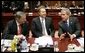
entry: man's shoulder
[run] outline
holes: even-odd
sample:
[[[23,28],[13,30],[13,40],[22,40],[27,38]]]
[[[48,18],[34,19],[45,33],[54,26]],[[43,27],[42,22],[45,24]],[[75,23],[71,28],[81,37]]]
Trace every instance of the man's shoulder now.
[[[40,17],[37,17],[33,18],[33,21],[39,20],[37,19]]]
[[[14,20],[11,20],[7,22],[6,26],[11,27],[17,24],[15,22]]]
[[[58,22],[59,25],[62,24],[63,21],[62,20]]]
[[[15,22],[14,18],[13,20],[11,20],[7,23],[9,24],[13,24]]]
[[[47,17],[45,18],[52,19],[52,17],[51,17]]]
[[[76,17],[70,17],[70,19],[75,20],[78,18]]]

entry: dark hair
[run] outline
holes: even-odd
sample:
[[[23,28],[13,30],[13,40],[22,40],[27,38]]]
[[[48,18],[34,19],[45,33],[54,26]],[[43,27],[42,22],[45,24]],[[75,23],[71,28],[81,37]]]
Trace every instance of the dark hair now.
[[[45,6],[41,5],[40,5],[37,10],[38,10],[39,13],[40,9],[44,8],[45,10]]]

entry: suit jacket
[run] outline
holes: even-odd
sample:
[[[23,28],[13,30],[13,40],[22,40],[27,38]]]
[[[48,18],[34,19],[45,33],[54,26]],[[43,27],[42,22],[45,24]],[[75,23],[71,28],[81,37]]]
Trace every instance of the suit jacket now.
[[[76,37],[79,37],[80,33],[80,25],[78,19],[75,17],[69,17],[69,31],[67,31],[71,34],[76,34]],[[59,36],[63,33],[65,33],[65,29],[67,28],[64,27],[64,23],[65,22],[61,21],[57,24],[59,24]]]
[[[32,27],[31,30],[32,28],[33,37],[38,37],[42,36],[42,27],[41,22],[39,17],[37,17],[33,19],[32,22]],[[54,27],[52,23],[52,19],[48,17],[45,18],[45,22],[46,26],[45,24],[48,35],[53,35],[54,33]]]
[[[15,19],[10,21],[9,21],[3,33],[2,38],[5,39],[13,39],[14,35],[17,35],[17,25]],[[21,28],[22,26],[22,34],[26,36],[28,34],[29,30],[28,22],[24,22],[26,23],[22,24]]]

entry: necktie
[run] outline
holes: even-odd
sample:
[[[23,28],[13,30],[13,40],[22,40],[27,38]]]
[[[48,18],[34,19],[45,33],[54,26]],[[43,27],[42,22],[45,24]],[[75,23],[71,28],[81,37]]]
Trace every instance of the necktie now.
[[[69,27],[67,23],[67,21],[64,22],[65,32],[69,32]]]
[[[19,27],[18,31],[18,35],[20,35],[22,33],[22,29],[21,25],[17,26]]]
[[[42,18],[42,34],[45,35],[45,27],[44,22],[44,18]]]

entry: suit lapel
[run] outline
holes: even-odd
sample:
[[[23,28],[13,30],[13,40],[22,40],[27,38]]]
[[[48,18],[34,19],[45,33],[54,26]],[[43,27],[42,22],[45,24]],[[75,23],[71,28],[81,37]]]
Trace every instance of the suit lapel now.
[[[71,17],[69,19],[69,29],[72,29],[72,22],[73,24]]]
[[[26,33],[25,32],[25,28],[26,28],[25,24],[23,24],[21,25],[22,29],[22,34]]]
[[[46,16],[45,21],[46,30],[48,28],[48,24],[49,24]]]
[[[73,22],[73,21],[72,17],[69,17],[69,32],[72,33],[73,29],[73,25],[74,27]]]
[[[37,23],[39,26],[42,31],[42,26],[39,16],[37,19]]]
[[[16,35],[17,33],[17,24],[15,20],[13,22],[13,30],[15,30]]]
[[[64,30],[65,28],[64,23],[65,22],[61,21],[61,25]]]

